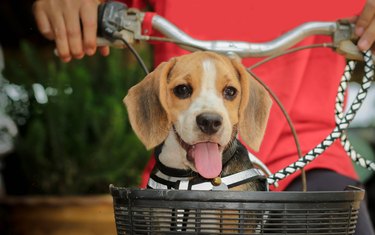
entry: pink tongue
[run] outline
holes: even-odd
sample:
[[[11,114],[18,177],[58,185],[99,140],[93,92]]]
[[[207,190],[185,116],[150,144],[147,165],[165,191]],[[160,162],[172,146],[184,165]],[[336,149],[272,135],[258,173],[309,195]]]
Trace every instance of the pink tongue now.
[[[222,168],[222,160],[221,156],[219,152],[218,145],[214,143],[206,142],[207,143],[202,143],[196,144],[194,149],[192,152],[192,156],[194,160],[195,166],[198,172],[202,177],[210,179],[210,178],[214,178],[220,175]]]

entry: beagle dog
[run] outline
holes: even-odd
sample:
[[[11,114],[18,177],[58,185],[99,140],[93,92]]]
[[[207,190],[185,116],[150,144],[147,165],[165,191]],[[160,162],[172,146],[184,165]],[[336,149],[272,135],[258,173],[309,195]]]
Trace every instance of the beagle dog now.
[[[230,58],[216,53],[200,51],[174,58],[161,64],[142,81],[130,89],[124,100],[127,107],[130,123],[136,134],[148,150],[155,147],[155,155],[157,162],[149,181],[148,188],[181,189],[204,189],[212,190],[229,188],[233,190],[254,191],[265,190],[265,177],[256,171],[243,144],[237,138],[239,133],[243,143],[256,151],[259,149],[265,130],[272,102],[266,90],[256,81],[250,75],[238,59]]]

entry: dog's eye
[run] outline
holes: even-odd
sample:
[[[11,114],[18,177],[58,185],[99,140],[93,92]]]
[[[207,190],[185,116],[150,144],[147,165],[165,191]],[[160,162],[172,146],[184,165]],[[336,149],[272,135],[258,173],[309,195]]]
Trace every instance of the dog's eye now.
[[[176,86],[173,90],[174,94],[179,98],[181,99],[185,99],[190,97],[192,93],[192,87],[188,85],[180,85]]]
[[[231,86],[227,86],[229,87],[225,87],[223,91],[224,98],[228,100],[232,100],[236,97],[237,93],[237,89]]]

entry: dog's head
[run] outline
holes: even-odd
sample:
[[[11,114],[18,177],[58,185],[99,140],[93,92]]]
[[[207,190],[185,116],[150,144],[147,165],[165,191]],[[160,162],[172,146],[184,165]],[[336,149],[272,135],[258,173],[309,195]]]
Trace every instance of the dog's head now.
[[[138,84],[130,89],[124,100],[128,109],[130,122],[136,134],[148,149],[152,148],[162,143],[167,137],[172,135],[186,152],[184,161],[190,168],[199,172],[202,176],[209,178],[220,173],[221,169],[221,154],[234,137],[239,132],[244,142],[254,150],[258,150],[264,134],[271,104],[271,100],[265,89],[252,78],[239,61],[211,52],[197,52],[174,58],[167,62],[163,63]],[[205,169],[207,165],[211,166],[209,170]]]

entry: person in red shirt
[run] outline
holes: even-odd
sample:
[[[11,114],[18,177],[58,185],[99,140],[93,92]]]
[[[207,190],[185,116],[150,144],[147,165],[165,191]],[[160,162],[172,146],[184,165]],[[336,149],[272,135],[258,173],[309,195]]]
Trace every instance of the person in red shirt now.
[[[164,17],[193,37],[204,40],[233,40],[255,42],[269,41],[303,23],[311,21],[335,21],[339,19],[351,17],[356,24],[355,32],[359,39],[357,46],[362,50],[368,50],[375,41],[375,0],[349,0],[344,2],[339,0],[327,1],[323,0],[307,1],[294,0],[270,1],[235,0],[230,2],[213,0],[178,0],[149,0],[148,3],[156,13]],[[335,125],[334,114],[335,96],[345,64],[344,58],[328,49],[305,50],[276,59],[254,70],[277,95],[286,108],[295,126],[301,144],[302,152],[306,153],[317,145],[331,132]],[[65,62],[96,53],[97,8],[98,0],[36,0],[33,8],[38,27],[44,36],[55,41],[59,56]],[[337,141],[307,167],[308,190],[343,190],[345,186],[358,184],[358,178],[350,160],[339,141]],[[289,127],[275,104],[272,108],[265,136],[259,152],[255,153],[270,169],[274,173],[297,160],[296,148]],[[174,44],[168,43],[159,43],[154,45],[155,65],[172,57],[188,53]],[[360,218],[358,222],[356,234],[374,234],[366,207],[362,206]],[[279,182],[279,187],[271,190],[301,190],[301,182],[298,172]],[[327,36],[311,36],[302,41],[298,46],[331,41]],[[132,7],[143,8],[147,5],[142,0],[124,1]],[[154,163],[152,158],[144,173],[143,182],[144,187]],[[247,67],[260,60],[252,58],[242,60]],[[104,55],[109,55],[109,47],[101,47],[100,52]]]

